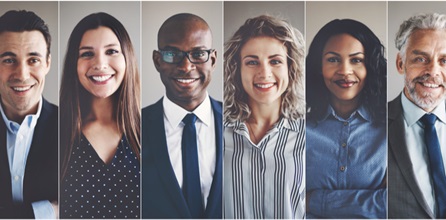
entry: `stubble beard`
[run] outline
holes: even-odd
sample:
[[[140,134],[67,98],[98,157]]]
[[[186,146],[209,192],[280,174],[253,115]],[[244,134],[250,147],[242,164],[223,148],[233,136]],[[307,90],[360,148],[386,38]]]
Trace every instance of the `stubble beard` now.
[[[425,74],[425,75],[414,78],[411,82],[411,80],[407,78],[407,74],[404,74],[405,82],[405,86],[408,93],[408,94],[415,104],[423,109],[433,109],[442,101],[446,98],[446,93],[444,82],[438,77],[434,77],[429,74]],[[429,82],[433,82],[436,84],[442,85],[443,87],[443,93],[436,97],[435,98],[433,93],[428,92],[424,92],[420,94],[416,91],[416,83],[423,82]]]

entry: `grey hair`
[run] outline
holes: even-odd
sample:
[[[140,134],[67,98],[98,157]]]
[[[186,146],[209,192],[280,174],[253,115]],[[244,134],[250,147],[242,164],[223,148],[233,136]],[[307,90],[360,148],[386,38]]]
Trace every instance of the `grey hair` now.
[[[413,32],[417,30],[422,30],[431,29],[433,30],[446,29],[446,14],[430,13],[425,14],[418,14],[409,18],[409,19],[403,22],[400,26],[399,30],[396,35],[395,41],[395,45],[404,61],[408,41]]]
[[[267,15],[262,15],[257,17],[248,19],[235,33],[230,40],[225,43],[224,60],[224,119],[229,122],[244,121],[249,118],[251,111],[248,105],[248,96],[244,90],[241,82],[240,63],[241,62],[240,53],[242,47],[249,39],[261,36],[266,36],[274,38],[282,42],[287,50],[287,59],[289,83],[287,88],[282,95],[282,102],[280,112],[281,116],[290,119],[295,120],[302,117],[305,113],[304,86],[304,41],[301,33],[287,22],[283,20]]]

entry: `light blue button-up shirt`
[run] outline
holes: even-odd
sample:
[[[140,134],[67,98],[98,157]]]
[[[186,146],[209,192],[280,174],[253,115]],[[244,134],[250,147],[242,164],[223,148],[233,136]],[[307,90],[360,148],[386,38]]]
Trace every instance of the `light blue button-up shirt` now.
[[[387,150],[386,127],[385,123],[374,125],[371,117],[367,110],[362,106],[347,119],[337,116],[331,105],[322,119],[315,121],[307,119],[307,161],[306,165],[307,181],[307,195],[311,193],[309,197],[307,218],[386,218],[387,192],[385,184],[387,161]]]
[[[26,116],[21,124],[8,119],[1,104],[0,105],[0,111],[6,126],[7,135],[6,133],[7,152],[10,170],[12,186],[12,198],[14,203],[23,203],[23,183],[27,158],[32,142],[34,130],[42,108],[42,98],[39,99],[38,109],[36,114],[31,114]],[[51,204],[48,200],[33,202],[32,205],[34,213],[36,219],[55,218],[55,214]]]

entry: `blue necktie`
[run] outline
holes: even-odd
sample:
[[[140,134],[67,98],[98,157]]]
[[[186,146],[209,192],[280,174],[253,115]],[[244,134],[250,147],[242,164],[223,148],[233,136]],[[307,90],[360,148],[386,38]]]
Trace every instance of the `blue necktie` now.
[[[434,114],[426,114],[421,118],[421,122],[425,125],[425,141],[428,151],[430,164],[431,174],[434,184],[435,195],[437,211],[437,218],[446,218],[446,179],[444,166],[441,151],[439,142],[436,130],[434,125],[437,118]]]
[[[197,117],[193,114],[187,114],[183,120],[185,124],[183,131],[182,140],[182,153],[183,175],[183,187],[182,189],[184,197],[188,205],[192,218],[202,218],[203,212],[203,206],[201,194],[201,187],[199,171],[199,166],[197,148],[197,141],[195,124]]]

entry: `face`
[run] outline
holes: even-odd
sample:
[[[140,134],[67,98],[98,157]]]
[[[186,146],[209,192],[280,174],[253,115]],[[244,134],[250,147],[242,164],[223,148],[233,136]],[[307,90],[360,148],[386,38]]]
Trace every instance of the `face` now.
[[[240,53],[241,57],[240,65],[242,85],[249,98],[249,104],[265,104],[269,105],[274,103],[280,106],[281,100],[281,96],[288,86],[289,80],[288,75],[287,54],[287,50],[283,43],[276,39],[271,37],[255,37],[247,41],[243,46]]]
[[[397,57],[397,68],[400,74],[404,74],[405,80],[405,84],[404,93],[409,100],[426,111],[430,112],[432,110],[445,98],[446,92],[445,88],[446,70],[446,30],[417,30],[412,33],[407,43],[407,46],[404,59],[399,53]]]
[[[216,51],[212,52],[207,62],[200,64],[194,64],[186,57],[178,64],[167,63],[162,60],[161,55],[158,51],[153,51],[153,60],[156,68],[160,74],[161,79],[166,89],[166,94],[169,99],[178,105],[188,110],[192,110],[202,102],[206,95],[206,89],[210,82],[212,73],[215,67],[216,59]],[[185,52],[201,50],[209,50],[212,46],[212,36],[209,28],[204,28],[198,24],[188,24],[188,28],[172,29],[172,31],[160,37],[159,42],[159,48],[162,50],[185,51]]]
[[[23,116],[27,114],[36,113],[38,104],[44,87],[45,77],[50,68],[50,56],[47,60],[47,46],[43,34],[36,30],[35,31],[15,32],[4,32],[0,34],[0,94],[3,107],[7,115],[19,115]]]
[[[355,102],[359,101],[359,95],[363,88],[364,87],[367,73],[364,61],[365,57],[363,45],[355,38],[347,34],[340,34],[332,37],[328,40],[324,48],[322,56],[322,72],[325,85],[331,93],[331,100],[336,103]]]
[[[77,71],[80,82],[85,89],[96,98],[106,98],[114,94],[121,84],[124,77],[126,65],[119,40],[110,28],[101,26],[99,28],[86,31],[83,36],[79,48],[79,56],[77,64]]]

